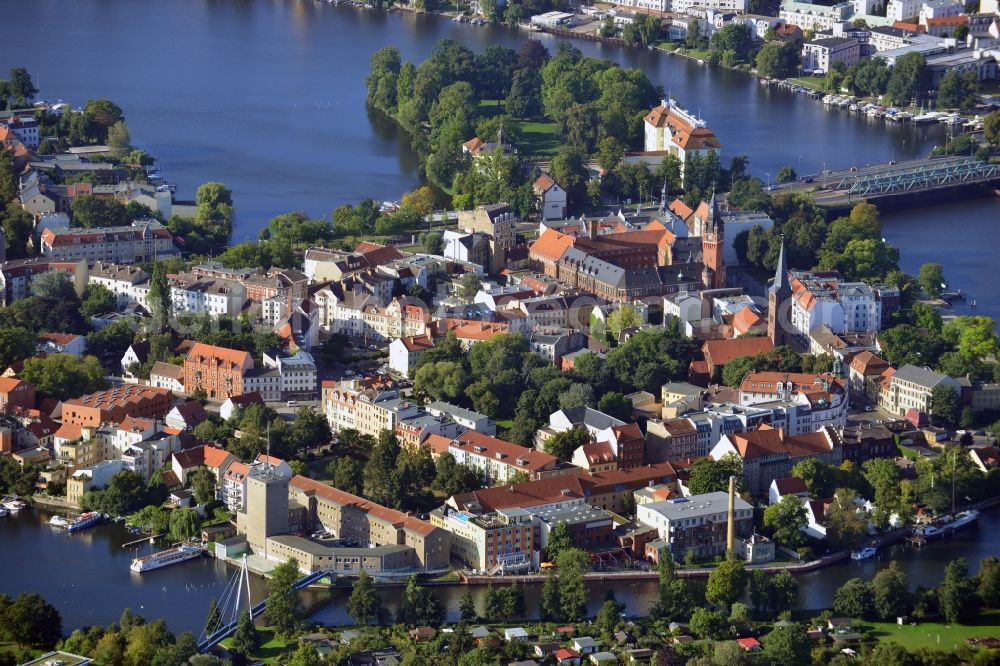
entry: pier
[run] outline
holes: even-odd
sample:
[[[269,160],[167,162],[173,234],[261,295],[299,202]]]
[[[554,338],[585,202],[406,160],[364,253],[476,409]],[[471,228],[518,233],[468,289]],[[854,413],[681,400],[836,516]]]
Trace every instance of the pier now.
[[[994,188],[1000,185],[1000,165],[988,163],[971,156],[949,156],[853,168],[839,171],[826,171],[817,176],[805,176],[794,182],[771,187],[772,194],[789,193],[809,194],[819,206],[830,211],[841,211],[861,202],[877,204],[899,201],[912,202],[914,195],[927,194],[945,195],[953,191],[971,187]]]

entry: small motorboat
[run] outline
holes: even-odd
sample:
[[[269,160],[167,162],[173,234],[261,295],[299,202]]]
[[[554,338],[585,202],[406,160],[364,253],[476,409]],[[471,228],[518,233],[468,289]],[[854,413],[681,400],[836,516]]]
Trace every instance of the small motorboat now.
[[[49,525],[55,527],[64,528],[69,527],[70,521],[63,517],[58,515],[54,515],[56,516],[52,516],[48,522]]]
[[[855,550],[851,552],[851,559],[855,561],[860,561],[868,559],[872,557],[877,553],[876,548],[872,547],[866,547],[864,548]]]

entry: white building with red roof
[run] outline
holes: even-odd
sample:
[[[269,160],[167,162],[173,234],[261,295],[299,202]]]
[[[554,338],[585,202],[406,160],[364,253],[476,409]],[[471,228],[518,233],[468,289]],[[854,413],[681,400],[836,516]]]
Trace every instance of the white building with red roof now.
[[[543,174],[535,180],[533,187],[536,197],[538,197],[540,214],[543,220],[560,220],[566,218],[567,210],[567,193],[549,174]]]
[[[849,393],[846,380],[827,373],[822,374],[750,371],[744,378],[739,388],[739,405],[744,406],[772,406],[777,402],[792,403],[798,407],[787,424],[786,430],[792,435],[817,431],[826,426],[841,428],[846,427],[849,404]]]
[[[654,108],[644,118],[644,152],[627,154],[625,160],[659,162],[668,155],[675,157],[681,162],[682,171],[687,160],[694,156],[703,156],[710,153],[717,154],[721,152],[722,145],[714,133],[707,126],[704,120],[680,107],[674,100],[663,100],[660,106]]]
[[[389,368],[410,378],[423,352],[434,347],[435,343],[429,332],[425,335],[404,337],[394,339],[389,345]]]

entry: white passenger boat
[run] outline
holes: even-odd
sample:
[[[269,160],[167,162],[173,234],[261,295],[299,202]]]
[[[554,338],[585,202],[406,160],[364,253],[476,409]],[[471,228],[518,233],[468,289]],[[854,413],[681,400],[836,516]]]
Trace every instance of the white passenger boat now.
[[[184,562],[201,556],[204,550],[200,544],[181,544],[179,546],[155,553],[149,556],[133,559],[130,568],[133,572],[140,573]]]

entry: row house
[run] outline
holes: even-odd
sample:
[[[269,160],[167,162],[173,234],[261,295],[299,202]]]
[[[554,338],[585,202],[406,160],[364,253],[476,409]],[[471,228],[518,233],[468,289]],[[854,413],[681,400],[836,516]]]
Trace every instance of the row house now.
[[[384,308],[372,306],[364,308],[362,315],[365,336],[370,336],[376,340],[383,341],[406,337],[422,336],[430,333],[431,321],[431,314],[424,303],[416,299],[406,296],[395,298]]]
[[[148,284],[149,276],[143,269],[127,264],[119,264],[99,261],[91,265],[87,274],[87,284],[101,284],[115,295],[118,308],[123,308],[140,302],[137,296],[137,286]]]
[[[786,435],[785,430],[767,425],[762,425],[755,430],[723,436],[709,454],[712,459],[719,460],[726,455],[736,455],[743,463],[743,489],[756,497],[765,497],[772,480],[789,477],[792,466],[805,459],[815,459],[830,465],[839,465],[842,461],[842,441],[835,429],[828,427],[818,432],[792,436]]]
[[[764,405],[783,402],[795,403],[804,409],[795,410],[795,418],[789,418],[786,431],[791,435],[817,431],[826,426],[846,427],[849,403],[849,394],[846,381],[829,373],[819,374],[750,371],[743,379],[739,388],[739,404],[743,406]]]
[[[845,333],[874,332],[880,330],[882,321],[881,302],[874,290],[867,284],[860,282],[846,282],[838,272],[793,272],[791,274],[791,303],[790,320],[795,333],[803,340],[808,340],[810,332],[818,326],[825,325],[835,334]]]
[[[374,271],[377,267],[407,256],[393,246],[384,246],[368,242],[361,242],[352,253],[322,248],[310,248],[304,253],[303,272],[311,283],[330,281],[337,282],[361,273]]]
[[[433,451],[436,456],[446,453],[451,454],[457,463],[475,469],[492,484],[505,483],[516,474],[525,473],[536,479],[556,470],[559,465],[558,459],[551,455],[521,446],[479,432],[469,431]]]
[[[206,314],[214,316],[226,316],[235,317],[243,310],[246,299],[245,288],[238,282],[226,279],[202,277],[191,273],[169,275],[172,311],[176,315],[184,313],[197,315]]]
[[[39,254],[45,257],[58,260],[73,260],[82,259],[89,262],[100,261],[115,263],[136,263],[149,261],[178,254],[171,232],[155,220],[139,220],[129,226],[94,229],[69,228],[65,229],[47,228],[42,232],[39,242]]]
[[[41,258],[31,258],[7,261],[0,264],[0,304],[7,306],[16,301],[31,295],[31,286],[34,280],[39,276],[52,271],[64,273],[70,278],[78,295],[83,295],[87,282],[87,262],[83,260],[60,260]]]
[[[184,391],[189,395],[201,388],[210,399],[224,400],[232,396],[244,393],[244,378],[254,367],[253,359],[248,352],[220,347],[203,343],[194,343],[184,360]]]
[[[890,413],[900,416],[906,416],[909,409],[928,415],[933,414],[933,392],[936,387],[941,386],[949,387],[957,393],[961,393],[961,385],[956,379],[933,371],[928,368],[907,364],[895,370],[891,375],[887,391],[883,391],[880,397],[880,407]]]
[[[130,384],[120,386],[64,401],[62,409],[62,419],[64,424],[73,424],[81,426],[94,427],[109,423],[120,423],[128,416],[158,420],[162,420],[171,408],[172,397],[169,390],[153,387]]]

